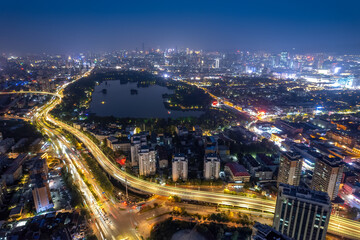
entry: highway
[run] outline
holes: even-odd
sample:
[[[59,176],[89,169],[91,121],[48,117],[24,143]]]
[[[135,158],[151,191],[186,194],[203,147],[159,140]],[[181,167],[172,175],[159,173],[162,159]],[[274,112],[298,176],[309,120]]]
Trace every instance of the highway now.
[[[45,134],[49,136],[56,152],[65,158],[67,166],[73,177],[74,183],[80,190],[84,199],[84,203],[91,213],[92,224],[91,225],[98,239],[132,239],[136,240],[140,238],[137,233],[134,226],[134,217],[132,212],[126,211],[120,211],[114,202],[112,202],[105,197],[104,192],[94,179],[94,177],[84,160],[71,144],[66,138],[64,133],[60,129],[51,127],[46,121],[45,117],[49,110],[58,104],[61,100],[63,87],[55,94],[50,94],[54,96],[47,104],[40,108],[33,111],[32,120]],[[34,93],[36,92],[23,92],[24,94]],[[87,184],[85,181],[86,177]]]
[[[133,221],[128,221],[134,218],[133,213],[126,211],[120,211],[114,202],[110,201],[104,194],[104,192],[94,179],[94,177],[85,162],[77,151],[74,151],[69,141],[64,137],[62,132],[57,129],[48,128],[45,124],[42,128],[51,139],[52,144],[55,145],[55,149],[66,159],[68,168],[71,172],[74,179],[74,184],[76,184],[82,193],[87,208],[92,212],[93,228],[95,233],[97,233],[98,239],[136,239],[134,240],[140,239],[134,227]],[[82,176],[85,176],[88,183],[86,183]],[[40,120],[37,124],[44,124]],[[89,185],[93,188],[90,190]]]
[[[50,127],[45,120],[45,113],[48,113],[48,108],[56,106],[61,98],[61,94],[50,94],[55,96],[45,105],[42,108],[36,109],[32,117],[33,122],[50,138],[54,149],[59,156],[63,156],[66,161],[67,168],[70,172],[73,178],[73,182],[81,192],[84,200],[84,203],[88,210],[92,213],[91,218],[93,223],[92,227],[99,240],[100,239],[117,239],[113,237],[116,236],[112,231],[112,227],[116,229],[107,219],[98,202],[103,203],[100,190],[95,186],[96,192],[101,198],[97,197],[100,201],[97,200],[83,179],[80,174],[80,169],[87,171],[85,167],[81,165],[81,161],[77,154],[73,151],[69,145],[69,143],[59,130]],[[22,91],[21,93],[27,94],[36,92],[26,92]]]
[[[30,94],[47,95],[52,95],[60,98],[61,96],[60,94],[56,93],[49,92],[35,91],[12,91],[10,92],[0,92],[0,95],[17,94]]]
[[[160,195],[163,196],[178,196],[183,199],[218,204],[234,206],[273,214],[275,209],[275,201],[256,198],[251,198],[235,195],[195,190],[183,189],[170,186],[162,185],[142,180],[121,170],[117,164],[113,163],[89,137],[79,130],[52,117],[49,113],[56,105],[60,103],[62,99],[62,90],[68,85],[66,84],[57,92],[49,103],[38,109],[37,113],[35,115],[35,119],[39,119],[40,116],[47,121],[69,132],[79,139],[88,149],[105,171],[115,179],[123,183],[127,182],[129,186],[147,193]],[[328,232],[336,235],[343,236],[353,239],[359,239],[360,233],[360,223],[355,221],[335,216],[331,216],[329,225]],[[2,94],[15,93],[13,92],[3,92]],[[16,92],[19,93],[26,93],[24,92]],[[33,92],[25,92],[28,93],[35,93]]]
[[[61,127],[76,136],[86,146],[106,172],[116,179],[124,183],[126,178],[128,184],[132,187],[145,192],[165,196],[175,195],[187,200],[193,200],[217,204],[222,204],[258,210],[271,213],[274,213],[275,207],[275,201],[255,198],[250,198],[234,195],[194,190],[190,190],[161,185],[142,180],[123,171],[115,164],[109,160],[97,145],[82,132],[49,116],[48,120],[54,124]],[[354,239],[359,239],[360,233],[360,223],[355,221],[349,220],[344,218],[331,216],[329,225],[328,232],[336,235],[343,236]]]
[[[245,208],[255,209],[266,212],[274,212],[275,206],[275,201],[259,199],[260,198],[247,198],[247,197],[218,193],[178,188],[170,186],[166,186],[142,180],[121,170],[118,166],[106,157],[106,156],[97,145],[82,132],[68,125],[49,116],[47,120],[48,120],[55,125],[59,126],[69,132],[75,135],[89,150],[98,161],[104,170],[115,179],[119,180],[121,182],[125,183],[125,179],[127,179],[127,183],[130,187],[149,193],[164,196],[168,196],[175,195],[183,199],[219,204],[230,205]]]
[[[50,129],[44,127],[43,130],[50,138],[53,146],[55,150],[59,155],[64,157],[67,161],[66,162],[67,167],[71,174],[73,178],[73,182],[81,192],[83,196],[85,206],[86,206],[93,215],[92,219],[95,223],[97,231],[93,225],[94,233],[95,233],[99,239],[105,239],[105,237],[110,236],[108,229],[106,220],[101,209],[98,205],[97,201],[84,181],[80,175],[75,163],[75,158],[69,150],[65,146],[63,142],[64,140],[53,134]]]

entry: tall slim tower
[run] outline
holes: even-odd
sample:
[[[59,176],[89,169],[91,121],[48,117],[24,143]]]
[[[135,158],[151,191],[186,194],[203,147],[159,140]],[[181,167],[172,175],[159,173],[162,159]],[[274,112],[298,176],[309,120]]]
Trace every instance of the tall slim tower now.
[[[273,227],[279,232],[297,240],[324,240],[326,235],[328,225],[331,211],[331,204],[330,199],[327,193],[284,184],[280,184],[276,205],[275,214],[273,222]]]
[[[283,152],[285,153],[281,153],[280,159],[280,163],[278,177],[278,184],[283,183],[298,186],[300,182],[300,180],[302,165],[303,159],[300,154],[293,152]]]
[[[139,158],[138,153],[141,146],[141,140],[140,136],[133,136],[131,139],[131,145],[130,149],[131,153],[131,165],[134,166],[138,166]]]
[[[218,58],[215,59],[215,64],[214,68],[218,69],[220,65],[220,59]]]

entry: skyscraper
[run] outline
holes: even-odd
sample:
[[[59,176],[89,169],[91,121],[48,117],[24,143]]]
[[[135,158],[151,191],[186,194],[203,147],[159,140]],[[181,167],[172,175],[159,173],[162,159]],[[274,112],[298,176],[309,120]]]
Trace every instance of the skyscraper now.
[[[219,178],[220,168],[220,160],[217,156],[217,155],[213,153],[208,153],[210,154],[206,154],[204,158],[204,178],[207,180],[213,179],[217,179]]]
[[[287,67],[288,66],[289,54],[288,52],[281,52],[281,54],[280,61],[283,67]]]
[[[139,172],[140,176],[147,176],[152,175],[156,173],[156,154],[155,150],[151,149],[147,146],[141,146],[141,147],[138,154],[139,162]]]
[[[173,181],[177,181],[179,179],[186,181],[188,177],[188,161],[184,154],[180,153],[176,154],[175,154],[172,161],[172,177]]]
[[[327,157],[322,158],[318,159],[315,165],[311,187],[313,189],[319,191],[327,192],[329,196],[332,200],[338,195],[339,188],[343,172],[344,164],[341,158],[335,157],[331,158]]]
[[[331,211],[331,204],[330,199],[327,193],[306,189],[301,187],[284,184],[280,184],[276,205],[273,227],[279,232],[297,240],[321,240],[325,239]]]
[[[301,171],[302,167],[302,163],[303,159],[302,159],[301,155],[295,152],[283,152],[285,153],[281,153],[278,177],[278,185],[281,183],[289,184],[291,185],[298,186],[300,182]]]

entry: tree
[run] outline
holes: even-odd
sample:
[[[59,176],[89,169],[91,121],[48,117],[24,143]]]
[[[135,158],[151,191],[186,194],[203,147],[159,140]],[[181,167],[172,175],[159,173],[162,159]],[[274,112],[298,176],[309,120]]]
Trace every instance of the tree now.
[[[231,239],[233,240],[237,240],[239,236],[239,232],[237,231],[236,230],[233,234]]]
[[[359,210],[355,207],[353,207],[349,209],[348,212],[348,218],[353,219],[357,218],[358,214],[359,214]]]
[[[244,185],[244,189],[249,189],[251,186],[252,185],[248,182],[247,181]]]
[[[218,232],[216,238],[217,240],[221,240],[223,238],[224,234],[224,229],[221,227]]]

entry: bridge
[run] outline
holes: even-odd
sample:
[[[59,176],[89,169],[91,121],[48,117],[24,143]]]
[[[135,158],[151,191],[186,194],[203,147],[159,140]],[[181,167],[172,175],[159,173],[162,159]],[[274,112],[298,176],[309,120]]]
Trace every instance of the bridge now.
[[[49,92],[37,91],[12,91],[10,92],[0,92],[0,95],[18,94],[34,94],[47,95],[51,95],[61,98],[62,96],[60,94],[56,93]]]

